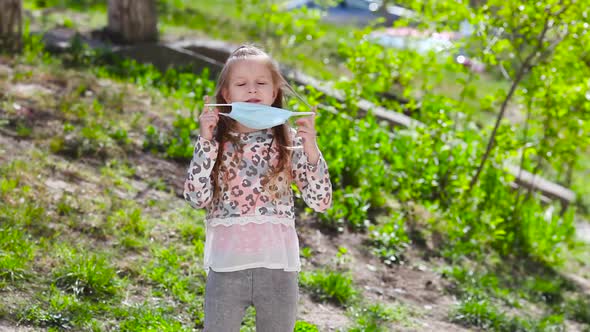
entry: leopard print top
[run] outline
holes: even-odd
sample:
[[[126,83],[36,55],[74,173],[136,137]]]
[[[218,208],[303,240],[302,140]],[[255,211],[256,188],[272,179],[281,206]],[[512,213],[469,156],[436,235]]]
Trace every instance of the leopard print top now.
[[[220,194],[214,199],[211,175],[218,151],[218,142],[199,137],[195,145],[193,158],[190,164],[184,186],[184,197],[194,208],[207,208],[207,226],[241,224],[252,222],[270,222],[292,225],[295,217],[293,192],[290,186],[286,189],[288,194],[278,198],[274,197],[264,182],[270,166],[276,166],[278,153],[277,144],[270,129],[246,133],[230,133],[238,137],[242,145],[241,154],[231,141],[225,143],[219,173]],[[306,154],[304,153],[301,138],[295,136],[295,131],[291,129],[291,140],[293,144],[291,162],[291,177],[299,189],[306,204],[316,211],[322,212],[331,206],[332,191],[327,164],[321,155],[316,165],[308,163]],[[286,174],[279,174],[278,180],[283,181]]]

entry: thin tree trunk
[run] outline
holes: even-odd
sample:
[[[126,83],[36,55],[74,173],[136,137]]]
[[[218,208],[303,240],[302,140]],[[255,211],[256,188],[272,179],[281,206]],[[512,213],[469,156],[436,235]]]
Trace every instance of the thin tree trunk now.
[[[478,180],[493,147],[494,147],[497,131],[504,116],[508,104],[520,82],[528,72],[529,69],[533,67],[533,60],[542,49],[545,38],[550,26],[550,22],[554,19],[551,15],[546,17],[542,32],[540,34],[537,39],[537,45],[534,50],[530,53],[522,63],[510,88],[510,89],[501,106],[500,111],[496,119],[496,122],[486,148],[486,150],[477,169],[475,174],[470,182],[470,184],[467,193],[471,192]],[[564,8],[554,15],[557,17],[566,9]]]
[[[157,23],[157,18],[156,5],[154,0],[109,0],[108,5],[108,30],[115,41],[125,43],[136,43],[156,41],[158,36]]]
[[[19,51],[22,47],[22,0],[0,0],[0,51],[7,51],[12,52]]]
[[[495,140],[498,129],[506,111],[508,103],[512,97],[518,85],[524,76],[528,68],[528,61],[521,66],[519,71],[514,81],[511,86],[509,91],[502,104],[499,112],[492,132],[487,145],[486,150],[475,173],[470,182],[469,188],[467,192],[469,193],[473,188],[478,181],[480,175],[491,152],[491,151],[495,144]]]

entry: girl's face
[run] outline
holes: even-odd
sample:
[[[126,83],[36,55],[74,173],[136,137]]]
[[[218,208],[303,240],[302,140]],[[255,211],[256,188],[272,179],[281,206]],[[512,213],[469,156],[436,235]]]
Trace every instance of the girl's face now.
[[[271,72],[267,64],[262,59],[246,59],[240,60],[234,63],[229,74],[227,86],[223,91],[223,97],[228,103],[237,102],[243,102],[258,103],[271,106],[277,95],[277,89],[273,81]]]

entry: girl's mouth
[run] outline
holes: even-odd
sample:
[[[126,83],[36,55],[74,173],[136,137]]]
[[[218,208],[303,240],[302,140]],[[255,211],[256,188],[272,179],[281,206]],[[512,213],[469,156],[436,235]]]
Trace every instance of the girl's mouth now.
[[[245,102],[252,103],[260,103],[261,101],[262,100],[255,98],[251,98],[253,99],[249,99]]]

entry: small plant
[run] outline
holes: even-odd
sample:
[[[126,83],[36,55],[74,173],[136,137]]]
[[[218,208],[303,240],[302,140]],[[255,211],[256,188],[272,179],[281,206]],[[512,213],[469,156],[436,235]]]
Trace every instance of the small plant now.
[[[129,308],[127,311],[119,314],[124,318],[120,324],[118,330],[127,332],[138,331],[160,331],[165,332],[188,331],[193,331],[189,328],[184,326],[175,316],[173,308],[169,307],[164,307],[150,308],[148,303]]]
[[[474,296],[468,295],[455,310],[451,315],[451,320],[462,325],[478,327],[483,329],[503,332],[524,331],[522,332],[545,331],[559,331],[563,330],[563,317],[560,315],[551,315],[544,317],[537,321],[526,317],[511,317],[500,311],[485,297],[480,295]]]
[[[409,238],[405,230],[404,219],[401,214],[397,213],[396,212],[389,222],[375,226],[371,226],[369,229],[372,242],[375,254],[383,260],[386,265],[400,264],[404,259],[403,254],[410,243]]]
[[[20,320],[30,324],[42,327],[57,328],[62,330],[79,329],[86,326],[93,318],[96,312],[104,310],[106,305],[102,303],[92,301],[88,302],[80,298],[76,294],[65,293],[59,289],[52,285],[50,289],[42,293],[38,298],[40,304],[36,303],[28,306],[22,311],[17,314]]]
[[[317,271],[315,272],[303,272],[300,276],[300,283],[305,289],[309,290],[314,298],[319,301],[329,301],[339,305],[343,306],[351,302],[358,292],[354,289],[352,278],[349,276],[333,271],[326,272],[322,271]]]
[[[534,300],[541,301],[551,305],[554,304],[563,302],[563,297],[564,291],[572,287],[563,281],[564,280],[554,278],[554,279],[545,278],[540,276],[533,276],[528,278],[524,284],[524,288],[531,294]]]
[[[244,315],[240,329],[240,332],[255,332],[256,330],[256,311],[255,307],[251,306],[249,306],[246,310]]]
[[[300,253],[301,257],[303,257],[307,259],[310,259],[313,253],[313,250],[309,247],[302,247]]]
[[[202,224],[192,221],[190,222],[184,223],[180,225],[180,230],[182,238],[189,242],[198,241],[205,241],[205,229]]]
[[[31,135],[33,131],[32,128],[31,128],[24,123],[20,122],[17,124],[16,131],[17,135],[20,137],[25,138],[29,138]]]
[[[99,157],[105,160],[108,155],[113,153],[112,149],[114,149],[116,145],[115,141],[108,134],[105,129],[99,123],[72,130],[67,132],[64,125],[64,134],[53,138],[50,143],[51,152],[74,158],[79,158],[85,156]]]
[[[317,326],[313,324],[303,321],[296,321],[294,332],[319,332],[319,330]]]
[[[116,271],[108,262],[107,257],[86,252],[77,252],[73,250],[64,250],[63,253],[64,264],[56,269],[53,273],[54,283],[59,288],[77,295],[92,298],[102,298],[111,297],[117,295],[119,291],[119,280],[117,276]]]
[[[13,191],[18,187],[19,182],[17,179],[13,178],[4,178],[0,179],[0,198],[5,199],[4,196]],[[6,196],[7,200],[8,196]]]
[[[404,306],[392,307],[387,307],[379,303],[359,307],[352,310],[352,314],[355,320],[355,326],[348,331],[353,332],[380,332],[391,331],[389,323],[394,322],[400,322],[408,320],[409,316],[408,310]]]
[[[145,236],[147,229],[147,224],[146,220],[142,216],[142,211],[138,208],[134,208],[132,209],[120,209],[116,211],[110,216],[107,219],[109,224],[111,228],[123,234],[127,235],[131,234],[136,236],[141,237]]]
[[[451,321],[467,326],[472,326],[487,329],[491,328],[497,325],[498,322],[506,319],[503,314],[497,311],[497,309],[490,303],[488,299],[474,296],[470,296],[463,300],[452,316]]]
[[[12,282],[25,278],[26,274],[26,268],[29,262],[33,259],[35,251],[35,246],[29,238],[26,233],[16,228],[9,228],[5,226],[0,227],[0,289],[3,289],[3,283],[7,281]]]
[[[566,315],[570,318],[582,323],[589,324],[590,326],[590,298],[586,298],[580,297],[580,298],[568,300],[565,305],[565,309]]]
[[[76,207],[72,201],[73,199],[70,195],[66,194],[63,194],[57,203],[56,207],[56,211],[59,215],[63,216],[67,216],[72,215],[75,211],[76,213]]]
[[[351,262],[352,258],[348,252],[347,248],[342,246],[338,248],[338,252],[335,257],[335,262],[337,266],[344,266],[349,263]]]
[[[72,326],[70,319],[59,312],[52,312],[48,311],[40,305],[32,305],[22,312],[17,315],[19,322],[23,323],[30,324],[41,327],[54,328],[62,330],[70,330]]]
[[[192,262],[196,259],[194,251],[183,252],[173,247],[169,248],[154,248],[153,251],[154,258],[144,267],[141,273],[157,286],[158,292],[168,293],[178,300],[184,303],[193,303],[198,296],[202,295],[204,290],[205,272],[200,267],[194,266]],[[186,265],[185,261],[192,261]]]

